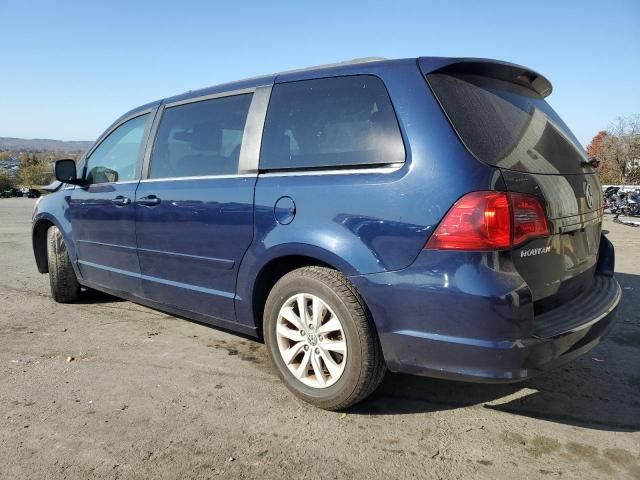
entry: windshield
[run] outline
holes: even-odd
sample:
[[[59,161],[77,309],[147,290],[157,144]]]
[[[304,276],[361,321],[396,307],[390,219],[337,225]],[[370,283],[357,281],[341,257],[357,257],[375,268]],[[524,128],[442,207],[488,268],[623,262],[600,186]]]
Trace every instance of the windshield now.
[[[501,168],[533,173],[554,174],[583,173],[582,161],[588,160],[585,151],[565,124],[542,96],[523,86],[501,80],[476,75],[434,73],[427,76],[429,84],[464,144],[479,160]]]

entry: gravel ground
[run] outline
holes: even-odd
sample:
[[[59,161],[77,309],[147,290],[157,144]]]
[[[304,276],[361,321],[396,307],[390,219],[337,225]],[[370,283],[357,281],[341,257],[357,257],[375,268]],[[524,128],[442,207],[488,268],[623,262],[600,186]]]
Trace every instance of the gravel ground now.
[[[30,221],[32,199],[0,199],[0,479],[231,478],[510,478],[640,478],[640,229],[604,221],[617,250],[618,279],[624,290],[616,325],[608,338],[592,352],[563,368],[516,386],[476,385],[389,374],[375,395],[345,414],[320,411],[293,398],[271,370],[263,344],[102,294],[85,294],[79,303],[64,306],[51,301],[47,276],[36,272],[31,250]]]

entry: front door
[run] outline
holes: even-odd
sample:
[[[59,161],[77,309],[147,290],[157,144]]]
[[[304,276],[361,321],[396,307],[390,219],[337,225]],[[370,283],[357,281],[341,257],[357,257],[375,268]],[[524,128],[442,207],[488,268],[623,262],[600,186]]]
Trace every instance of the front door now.
[[[253,197],[256,175],[238,175],[238,165],[244,130],[252,94],[240,94],[205,100],[168,105],[164,108],[151,154],[148,177],[140,182],[136,196],[136,222],[138,253],[145,297],[153,301],[222,320],[235,320],[234,302],[236,277],[239,264],[253,237]]]
[[[126,121],[112,130],[88,156],[83,174],[89,185],[75,188],[72,193],[69,210],[73,238],[77,250],[78,266],[83,278],[87,283],[117,291],[140,295],[142,291],[140,279],[140,271],[136,248],[135,217],[135,194],[138,183],[138,173],[139,163],[150,121],[151,113],[146,113]]]

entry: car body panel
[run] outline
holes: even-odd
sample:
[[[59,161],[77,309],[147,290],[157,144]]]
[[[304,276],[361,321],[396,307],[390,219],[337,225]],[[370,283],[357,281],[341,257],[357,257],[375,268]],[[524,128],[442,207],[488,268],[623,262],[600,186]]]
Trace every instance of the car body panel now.
[[[69,220],[73,227],[72,235],[76,251],[78,266],[83,278],[97,285],[107,286],[120,285],[122,289],[138,295],[142,293],[140,279],[140,270],[137,251],[135,217],[135,208],[133,201],[138,182],[98,184],[72,189],[69,207]],[[128,198],[130,203],[126,205],[117,205],[112,202],[118,197]]]
[[[578,305],[560,319],[567,328],[557,327],[552,337],[539,338],[535,326],[549,321],[549,314],[535,315],[532,293],[527,284],[516,269],[510,252],[458,252],[424,251],[410,267],[401,271],[348,277],[366,300],[375,322],[388,367],[393,371],[470,381],[505,382],[522,380],[575,357],[596,346],[611,325],[620,297],[620,288],[613,276],[613,245],[604,238],[600,243],[599,257],[605,261],[598,263],[597,274],[606,277],[604,284],[613,293],[590,306],[590,311],[581,310]]]
[[[333,266],[347,275],[364,274],[406,268],[417,257],[434,228],[451,205],[467,191],[504,189],[499,171],[470,157],[455,135],[432,95],[415,95],[416,91],[425,92],[426,86],[414,60],[378,64],[361,64],[348,66],[348,74],[370,74],[379,76],[384,82],[397,115],[406,150],[406,162],[398,167],[359,170],[307,172],[275,172],[260,175],[256,184],[255,201],[255,238],[241,265],[238,277],[237,321],[253,318],[252,281],[275,255],[304,255],[299,247],[304,244],[309,252],[320,252],[311,257]],[[289,224],[281,225],[274,218],[274,206],[283,195],[292,198],[296,207],[295,219]],[[277,77],[277,82],[296,81],[318,76],[312,72],[297,72]],[[339,73],[334,67],[321,72],[329,76]],[[439,158],[447,158],[447,163],[438,162]],[[428,136],[423,135],[424,131],[433,132]],[[378,200],[372,209],[373,198]]]
[[[157,206],[146,206],[136,202],[136,222],[138,254],[143,281],[144,297],[159,303],[166,303],[204,315],[235,321],[234,299],[237,273],[240,262],[253,237],[253,202],[255,175],[232,178],[171,179],[155,181],[141,181],[137,193],[138,199],[153,195],[162,200]]]
[[[545,203],[551,232],[550,237],[534,240],[517,248],[514,253],[514,264],[529,286],[538,305],[537,310],[549,308],[571,299],[585,289],[589,287],[593,279],[593,271],[597,262],[603,214],[600,182],[596,174],[556,175],[544,175],[510,171],[504,170],[503,175],[508,190],[526,193],[537,196]],[[585,197],[585,188],[588,184],[592,190],[592,205],[588,206]],[[537,248],[545,249],[536,253]]]

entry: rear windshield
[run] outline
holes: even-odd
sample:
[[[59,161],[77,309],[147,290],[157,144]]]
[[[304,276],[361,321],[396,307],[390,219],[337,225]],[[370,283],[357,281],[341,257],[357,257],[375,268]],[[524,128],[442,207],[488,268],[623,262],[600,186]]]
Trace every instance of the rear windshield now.
[[[582,147],[568,128],[542,96],[525,87],[504,81],[476,75],[434,73],[427,76],[429,84],[464,144],[479,160],[501,168],[533,173],[556,174],[583,173],[581,162],[588,159]]]

